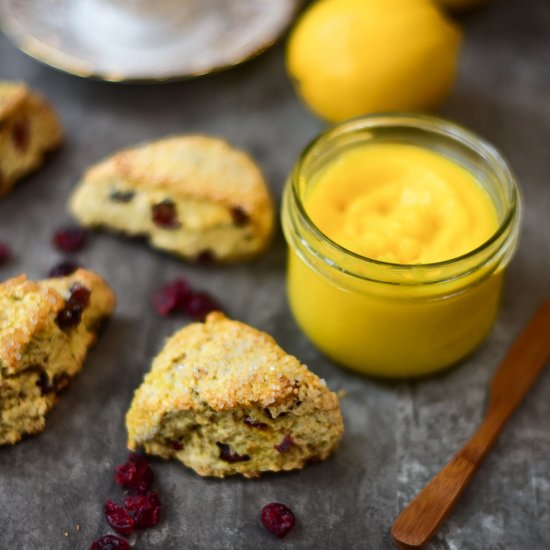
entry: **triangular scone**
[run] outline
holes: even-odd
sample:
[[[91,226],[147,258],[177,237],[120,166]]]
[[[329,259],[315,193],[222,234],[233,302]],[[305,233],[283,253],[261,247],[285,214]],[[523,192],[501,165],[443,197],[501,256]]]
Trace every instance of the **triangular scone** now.
[[[209,315],[205,323],[191,324],[172,336],[154,362],[142,385],[136,392],[126,419],[130,449],[144,448],[146,452],[168,458],[176,458],[202,475],[219,477],[239,473],[253,478],[263,472],[302,468],[308,461],[325,459],[336,447],[343,433],[343,424],[337,395],[328,390],[324,382],[311,372],[294,357],[286,354],[270,336],[242,323],[228,319],[217,311]]]
[[[0,196],[7,194],[11,189],[17,180],[39,166],[45,153],[50,150],[55,148],[61,143],[62,133],[60,125],[54,112],[41,96],[29,90],[23,83],[4,81],[0,81]]]
[[[56,402],[58,394],[81,368],[88,348],[93,344],[102,321],[112,313],[115,305],[115,297],[108,285],[95,273],[84,270],[79,270],[67,277],[47,279],[39,282],[31,282],[23,275],[0,284],[0,444],[15,443],[25,434],[37,433],[44,429],[46,415]]]
[[[273,205],[264,179],[259,169],[249,156],[219,139],[205,136],[181,136],[164,139],[120,152],[89,169],[77,187],[70,201],[70,210],[81,223],[88,226],[98,226],[132,235],[145,235],[153,246],[192,261],[232,262],[246,259],[260,252],[266,247],[273,229]]]

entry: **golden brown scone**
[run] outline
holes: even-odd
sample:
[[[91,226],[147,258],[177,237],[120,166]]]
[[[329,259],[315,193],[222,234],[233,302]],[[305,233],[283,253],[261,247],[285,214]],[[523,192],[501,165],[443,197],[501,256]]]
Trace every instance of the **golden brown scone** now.
[[[209,314],[205,323],[191,324],[172,336],[154,362],[142,385],[136,392],[126,418],[130,449],[144,448],[146,452],[166,458],[176,458],[202,475],[219,477],[239,473],[247,477],[256,477],[262,472],[302,468],[309,461],[326,459],[336,447],[343,433],[343,423],[337,396],[327,388],[325,383],[292,356],[286,354],[269,335],[237,321],[229,320],[220,312]]]
[[[261,252],[267,245],[273,229],[274,215],[272,202],[264,179],[259,169],[249,156],[217,138],[196,135],[172,137],[119,152],[89,169],[70,198],[70,210],[81,223],[88,226],[99,226],[130,235],[145,235],[155,247],[176,254],[187,260],[230,262],[244,260]]]
[[[115,297],[108,285],[95,273],[80,269],[72,275],[35,282],[30,281],[23,275],[0,284],[0,444],[16,443],[25,434],[37,433],[44,429],[46,415],[56,402],[58,394],[82,367],[87,350],[94,342],[102,321],[111,314],[115,306]]]
[[[18,179],[35,169],[40,165],[46,152],[55,148],[62,142],[62,131],[56,115],[43,98],[19,82],[0,81],[0,197],[8,193]]]

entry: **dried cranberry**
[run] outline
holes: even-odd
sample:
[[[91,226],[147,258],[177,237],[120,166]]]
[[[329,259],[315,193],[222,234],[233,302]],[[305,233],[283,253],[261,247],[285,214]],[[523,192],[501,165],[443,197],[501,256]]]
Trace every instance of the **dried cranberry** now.
[[[208,265],[213,264],[216,262],[216,258],[214,253],[213,251],[209,249],[205,249],[198,254],[195,259],[196,262],[202,264]]]
[[[97,540],[93,542],[91,546],[91,550],[129,550],[130,548],[129,543],[125,540],[118,537],[114,535],[106,535]]]
[[[211,296],[204,292],[198,291],[193,291],[190,295],[184,307],[185,313],[194,318],[201,321],[205,319],[208,314],[213,311],[220,310],[221,308]]]
[[[215,444],[220,448],[220,453],[219,458],[227,462],[232,463],[250,460],[250,456],[246,454],[244,455],[240,455],[231,451],[229,445],[218,442]]]
[[[123,191],[121,190],[114,190],[109,194],[109,199],[114,202],[127,203],[131,202],[135,195],[135,192],[130,190]]]
[[[63,309],[59,311],[56,317],[56,322],[60,329],[64,330],[76,326],[80,321],[84,310],[88,307],[90,299],[90,290],[78,283],[74,283],[71,288],[71,294]]]
[[[160,520],[160,501],[156,492],[151,491],[144,495],[130,496],[126,498],[125,503],[126,509],[133,512],[134,524],[134,528],[147,528],[152,527],[158,524]]]
[[[144,494],[148,492],[151,486],[153,479],[153,473],[147,461],[143,455],[135,454],[130,454],[127,463],[116,466],[115,480],[119,485],[136,490],[139,494]]]
[[[28,148],[30,140],[30,127],[28,119],[20,119],[14,124],[12,132],[12,137],[13,143],[15,147],[20,153],[24,153]]]
[[[71,274],[75,272],[79,267],[75,262],[66,261],[58,264],[51,269],[48,274],[49,277],[63,277]]]
[[[134,524],[134,520],[123,506],[117,504],[108,498],[105,504],[105,514],[108,524],[116,531],[121,534],[126,535],[131,534]]]
[[[190,293],[190,287],[188,282],[184,279],[180,278],[159,288],[153,296],[153,303],[156,310],[160,315],[165,316],[177,310],[180,310],[184,308]]]
[[[217,302],[208,294],[204,292],[192,290],[188,282],[184,279],[180,278],[159,288],[153,295],[153,304],[157,312],[162,316],[166,316],[177,311],[181,311],[198,320],[204,320],[208,313],[221,309]]]
[[[292,438],[288,433],[279,444],[275,446],[275,449],[280,453],[286,453],[294,444],[294,442]]]
[[[12,254],[9,246],[1,242],[0,243],[0,265],[2,265],[6,263],[10,260]]]
[[[90,290],[79,283],[74,283],[71,288],[71,292],[70,299],[71,300],[80,304],[83,309],[87,308],[89,306],[91,293]]]
[[[247,426],[259,429],[264,429],[268,428],[268,425],[262,422],[253,419],[249,416],[244,417],[244,422]]]
[[[276,536],[283,539],[295,525],[295,517],[292,511],[286,506],[280,503],[270,503],[263,507],[261,511],[261,519],[263,526]]]
[[[238,206],[231,209],[231,215],[235,226],[242,226],[247,225],[250,219],[248,214],[243,208]]]
[[[152,220],[156,225],[164,228],[173,229],[180,227],[181,225],[177,218],[177,210],[174,202],[170,200],[166,200],[152,206]]]
[[[174,440],[170,440],[168,443],[171,448],[176,451],[179,451],[183,449],[183,446],[181,442]]]
[[[75,226],[70,227],[66,227],[59,230],[54,234],[52,241],[57,248],[65,252],[75,252],[81,249],[85,244],[87,236],[87,231],[81,227]]]

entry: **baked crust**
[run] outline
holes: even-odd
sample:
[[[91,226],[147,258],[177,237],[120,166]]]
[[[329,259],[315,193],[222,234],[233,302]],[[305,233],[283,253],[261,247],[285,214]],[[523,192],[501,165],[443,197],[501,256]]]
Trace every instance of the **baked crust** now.
[[[343,423],[336,394],[328,390],[325,383],[292,356],[285,353],[269,335],[237,321],[227,319],[223,314],[217,312],[209,315],[205,323],[191,324],[172,336],[154,362],[141,387],[137,390],[126,418],[130,449],[143,447],[147,452],[169,458],[176,458],[202,475],[223,477],[237,472],[251,478],[265,471],[289,470],[303,467],[307,461],[325,459],[336,447],[343,433]],[[231,455],[249,458],[231,461]]]
[[[0,81],[0,197],[8,193],[20,178],[39,167],[46,153],[59,146],[62,140],[62,131],[58,120],[53,110],[40,95],[30,90],[25,84],[18,82]]]
[[[217,138],[197,135],[187,135],[167,138],[122,151],[93,166],[87,171],[71,197],[69,207],[74,216],[84,225],[104,227],[131,235],[146,235],[152,245],[190,260],[197,260],[208,254],[211,259],[220,262],[241,261],[262,252],[268,243],[273,229],[274,217],[273,206],[263,174],[249,156]],[[152,209],[161,204],[172,204],[176,215],[174,223],[163,227],[153,221]]]
[[[35,433],[44,429],[46,415],[56,402],[58,393],[82,367],[87,350],[94,342],[102,320],[111,314],[115,306],[115,295],[102,278],[92,272],[80,269],[70,276],[33,282],[22,275],[0,284],[0,444],[15,443],[25,434]],[[83,309],[80,320],[75,326],[62,328],[56,320],[65,307],[75,284],[85,287],[90,292],[88,305]]]

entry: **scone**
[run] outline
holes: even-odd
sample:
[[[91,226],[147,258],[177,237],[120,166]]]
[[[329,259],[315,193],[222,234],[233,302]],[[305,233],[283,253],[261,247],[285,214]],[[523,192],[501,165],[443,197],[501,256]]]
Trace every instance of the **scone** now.
[[[81,368],[87,351],[94,341],[102,321],[112,313],[115,305],[115,297],[108,285],[95,273],[80,269],[70,276],[33,282],[22,275],[0,284],[0,444],[16,443],[25,434],[37,433],[44,429],[46,415],[56,402],[58,394]]]
[[[4,81],[0,81],[0,197],[10,191],[17,180],[39,166],[46,152],[55,148],[61,143],[62,135],[61,127],[55,114],[51,108],[42,97],[28,89],[23,83]]]
[[[176,458],[202,475],[220,477],[240,473],[247,477],[256,477],[262,472],[298,469],[309,461],[326,459],[336,447],[343,433],[343,422],[336,394],[328,390],[324,382],[311,372],[294,357],[286,354],[270,336],[242,323],[228,319],[216,311],[208,316],[206,322],[189,325],[172,336],[154,362],[142,385],[136,392],[126,418],[130,449],[144,448],[146,452],[166,458]]]
[[[89,169],[70,198],[70,210],[83,225],[103,227],[133,236],[146,236],[153,246],[192,261],[234,262],[246,259],[260,252],[266,247],[273,228],[273,205],[263,175],[250,157],[219,139],[205,136],[177,136],[120,152]]]

